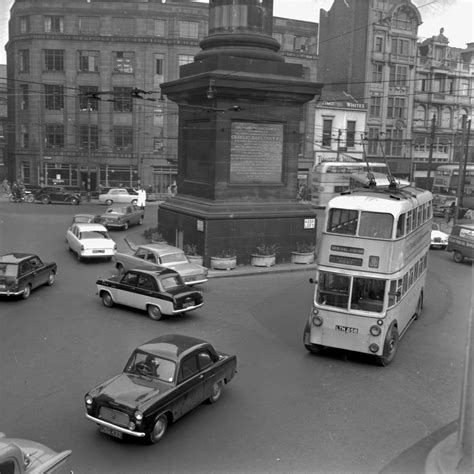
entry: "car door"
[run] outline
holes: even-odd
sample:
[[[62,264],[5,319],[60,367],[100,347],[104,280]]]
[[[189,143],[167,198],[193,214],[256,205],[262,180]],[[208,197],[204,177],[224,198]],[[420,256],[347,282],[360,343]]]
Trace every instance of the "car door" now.
[[[22,291],[29,283],[33,288],[35,287],[34,282],[34,278],[31,266],[28,260],[25,260],[20,263],[18,273],[19,287]]]
[[[202,375],[203,383],[203,397],[202,401],[208,398],[212,395],[212,388],[214,383],[217,379],[218,375],[215,370],[215,366],[216,362],[211,354],[207,349],[202,349],[204,350],[199,351],[197,355],[199,369]]]
[[[135,298],[135,302],[134,307],[139,309],[146,310],[146,306],[152,299],[156,299],[156,293],[158,289],[156,281],[152,276],[145,273],[138,274],[139,275],[134,298]],[[156,302],[159,304],[159,301]]]
[[[135,271],[127,271],[123,276],[118,284],[116,288],[116,299],[117,303],[132,307],[136,307],[137,301],[135,294],[139,276],[139,272]]]
[[[37,256],[32,256],[29,260],[30,265],[33,273],[34,286],[40,286],[46,283],[48,279],[49,275],[49,271],[42,262]]]
[[[203,401],[204,391],[204,378],[202,373],[200,372],[196,353],[193,353],[182,360],[178,374],[179,398],[179,406],[178,411],[180,417],[198,405]]]
[[[78,236],[78,230],[77,225],[72,225],[69,229],[67,233],[67,239],[69,247],[73,252],[77,252],[79,247]]]

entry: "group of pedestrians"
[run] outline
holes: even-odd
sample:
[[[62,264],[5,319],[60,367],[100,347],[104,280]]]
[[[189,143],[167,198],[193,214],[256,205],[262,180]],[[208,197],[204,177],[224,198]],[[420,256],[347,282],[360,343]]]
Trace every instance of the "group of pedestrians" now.
[[[14,200],[20,202],[25,198],[26,188],[22,180],[16,180],[10,185],[9,181],[5,178],[2,183],[2,190],[5,197],[13,196]]]

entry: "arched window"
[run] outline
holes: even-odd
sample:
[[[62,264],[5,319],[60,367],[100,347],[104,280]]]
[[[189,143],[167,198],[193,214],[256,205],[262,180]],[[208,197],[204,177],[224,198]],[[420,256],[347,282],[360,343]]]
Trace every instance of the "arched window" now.
[[[411,16],[405,11],[400,9],[394,13],[392,25],[394,28],[403,30],[412,31],[413,29],[413,22]]]
[[[457,126],[457,128],[461,129],[463,123],[463,116],[466,116],[466,119],[464,119],[465,120],[467,120],[468,114],[468,113],[467,109],[463,108],[459,110]]]
[[[451,119],[452,115],[451,111],[449,107],[444,107],[442,111],[441,120],[441,127],[444,128],[450,128],[451,126]]]

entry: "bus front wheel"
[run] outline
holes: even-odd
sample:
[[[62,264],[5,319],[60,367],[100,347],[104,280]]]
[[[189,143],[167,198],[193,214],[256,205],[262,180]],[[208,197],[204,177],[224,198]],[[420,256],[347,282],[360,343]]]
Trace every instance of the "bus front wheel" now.
[[[313,354],[318,354],[324,347],[324,346],[317,344],[310,343],[310,330],[309,323],[306,323],[306,325],[304,331],[303,339],[304,345],[307,351]]]
[[[377,360],[379,365],[383,366],[387,366],[394,360],[396,353],[398,349],[399,341],[399,335],[397,327],[393,323],[387,332],[384,343],[383,354],[379,356]]]
[[[423,290],[420,294],[417,305],[416,311],[414,317],[416,319],[418,319],[421,315],[423,307]]]
[[[462,263],[464,258],[462,254],[460,252],[456,251],[453,254],[453,260],[457,263]]]

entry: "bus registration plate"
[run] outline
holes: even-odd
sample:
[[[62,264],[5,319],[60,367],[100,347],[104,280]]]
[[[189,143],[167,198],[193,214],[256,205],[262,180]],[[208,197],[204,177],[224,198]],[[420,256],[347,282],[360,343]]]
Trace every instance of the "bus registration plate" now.
[[[358,334],[358,328],[349,327],[345,326],[337,325],[335,327],[336,330],[344,332],[348,334]]]

